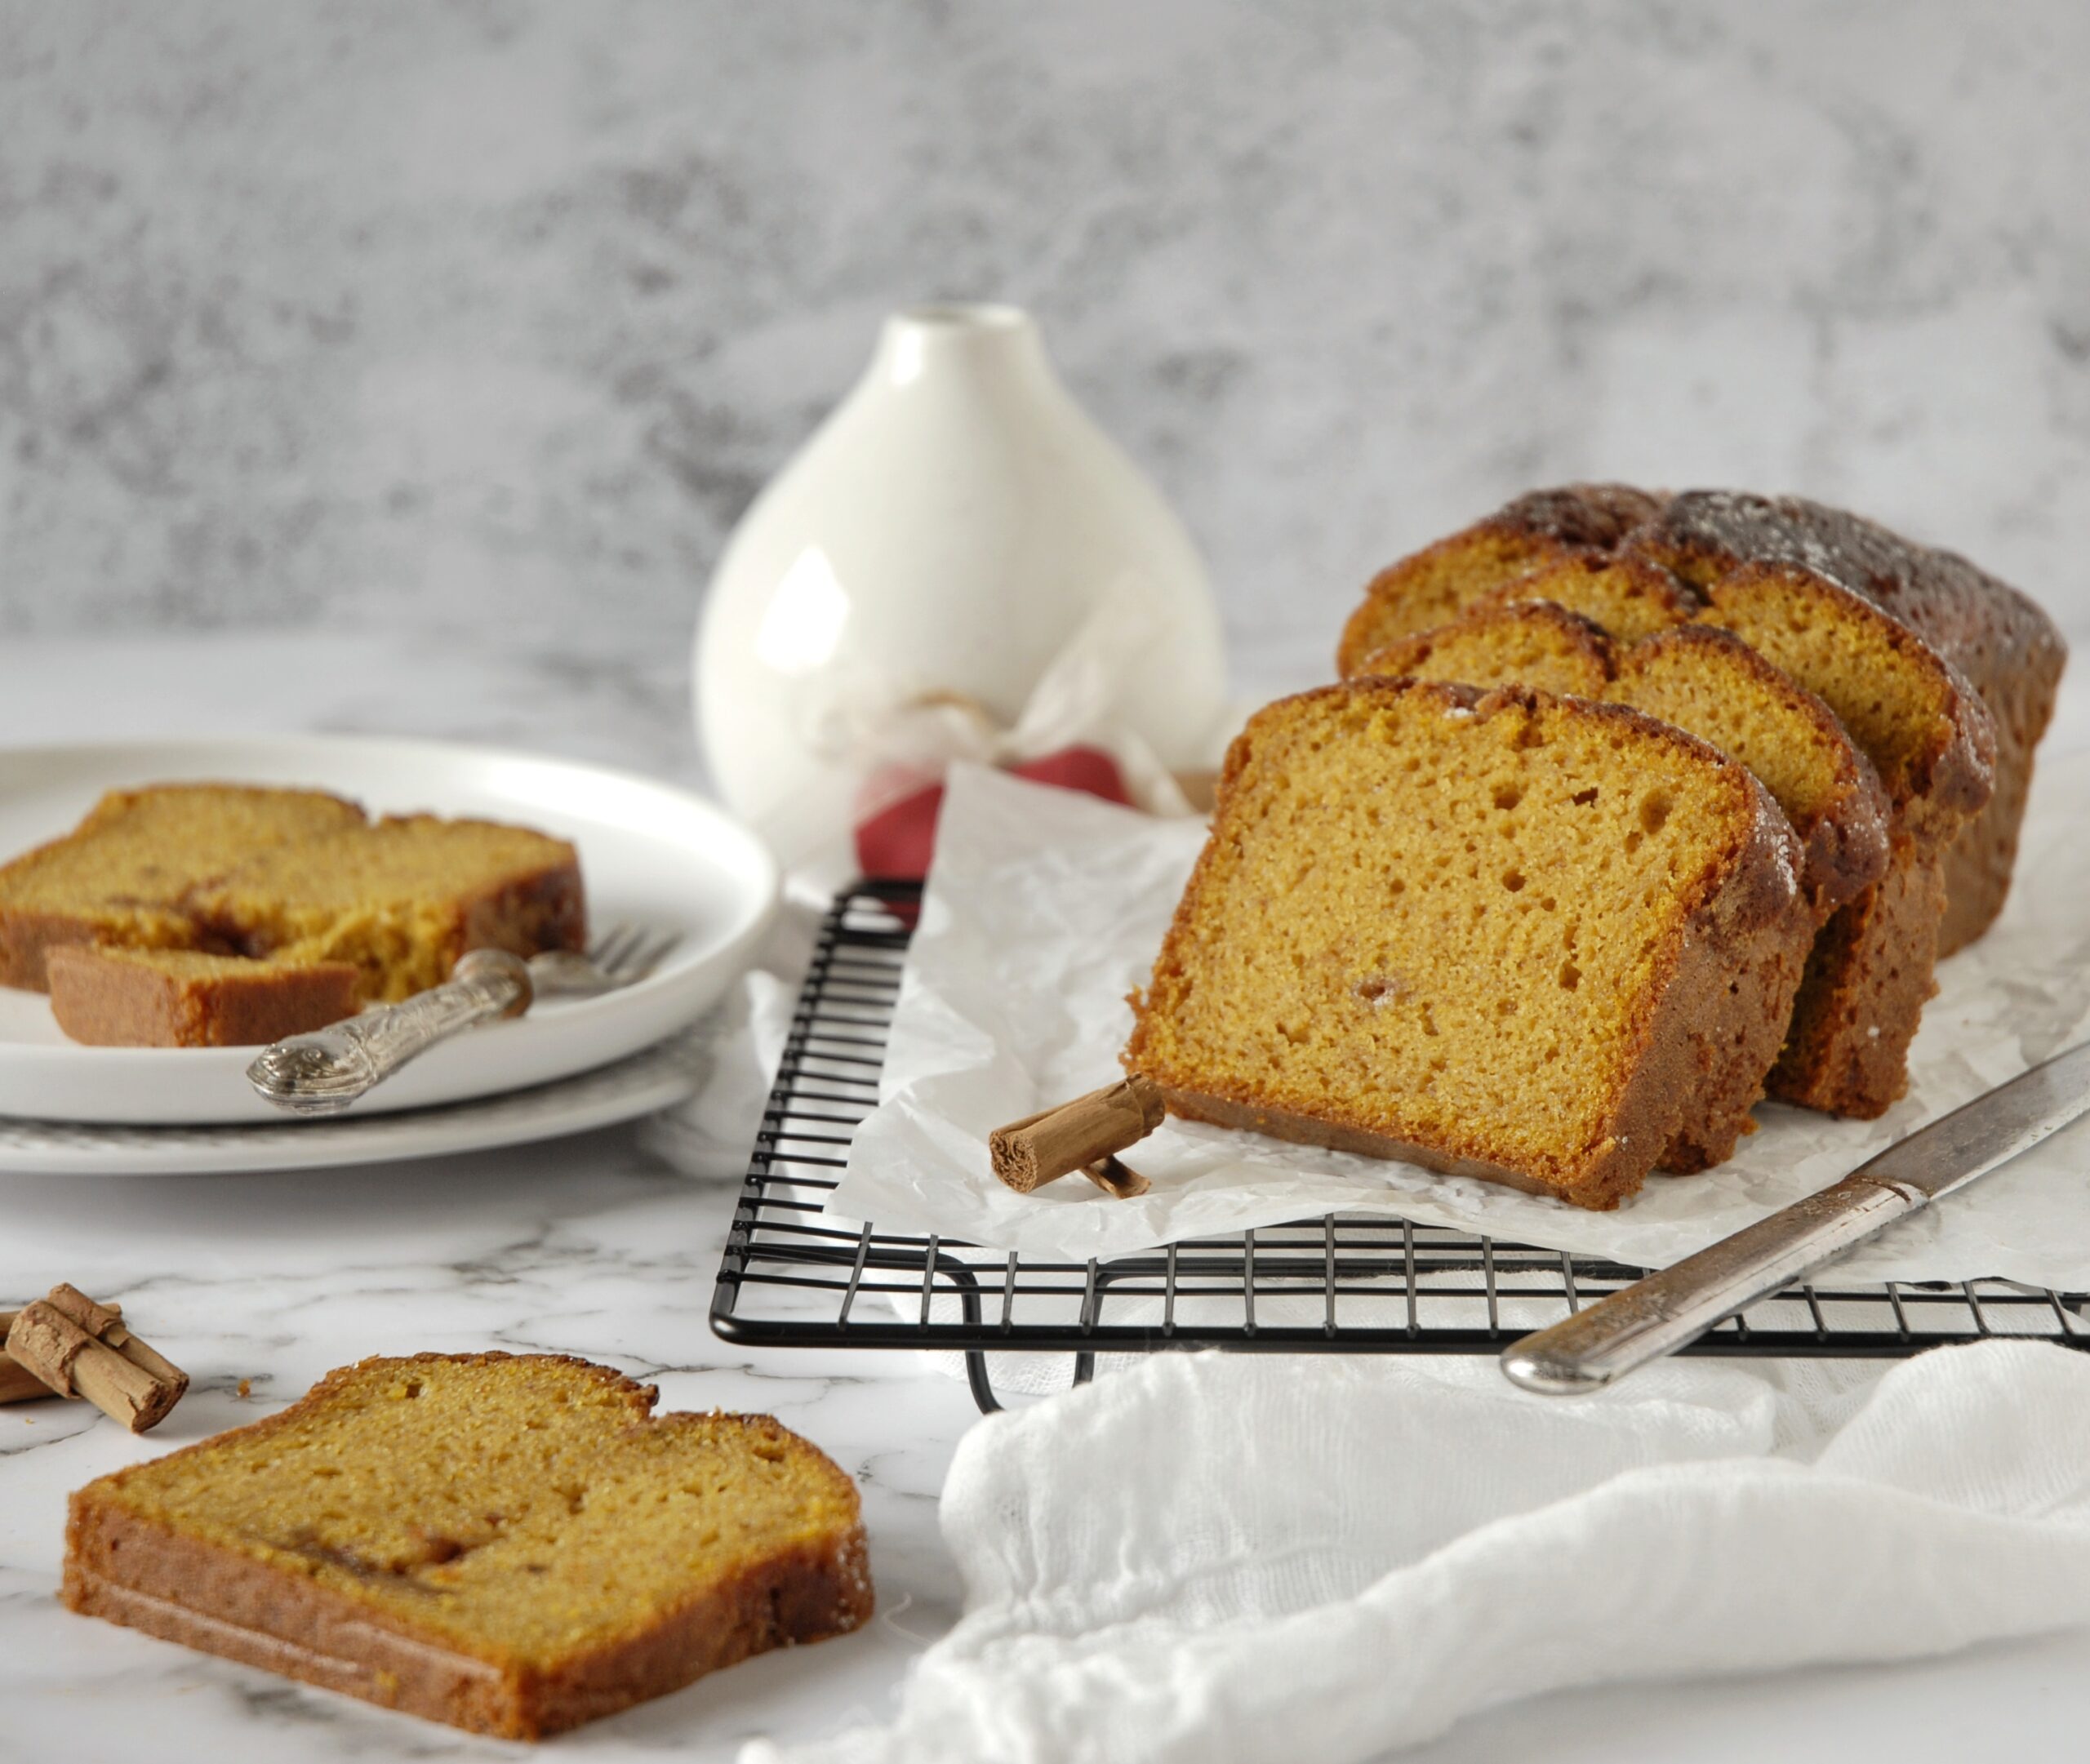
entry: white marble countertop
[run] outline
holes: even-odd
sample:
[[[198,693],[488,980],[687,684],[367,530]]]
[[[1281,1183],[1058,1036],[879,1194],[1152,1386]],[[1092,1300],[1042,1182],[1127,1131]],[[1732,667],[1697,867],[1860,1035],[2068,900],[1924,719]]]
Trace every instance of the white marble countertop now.
[[[212,1757],[223,1764],[513,1751],[63,1613],[54,1602],[65,1493],[98,1473],[272,1411],[331,1366],[371,1353],[496,1347],[579,1353],[660,1384],[664,1407],[769,1411],[833,1454],[861,1484],[881,1608],[866,1632],[818,1648],[761,1659],[557,1742],[593,1756],[728,1757],[746,1735],[813,1736],[885,1708],[908,1659],[954,1620],[960,1593],[936,1530],[935,1500],[955,1442],[976,1419],[966,1388],[911,1355],[740,1351],[714,1339],[705,1321],[734,1188],[669,1173],[622,1129],[540,1146],[418,1164],[283,1175],[8,1181],[0,1206],[0,1295],[28,1296],[61,1277],[124,1303],[196,1381],[177,1413],[149,1439],[136,1441],[82,1405],[30,1404],[0,1411],[0,1760]],[[241,730],[382,730],[506,741],[696,780],[679,654],[652,661],[431,643],[405,636],[16,641],[0,651],[0,744]],[[1954,1750],[2058,1757],[2090,1724],[2090,1633],[1983,1649],[1937,1663],[1577,1694],[1498,1711],[1409,1756],[1437,1764],[1541,1754],[1550,1760],[1835,1759]],[[2070,699],[2054,740],[2070,748],[2090,740],[2090,694]]]

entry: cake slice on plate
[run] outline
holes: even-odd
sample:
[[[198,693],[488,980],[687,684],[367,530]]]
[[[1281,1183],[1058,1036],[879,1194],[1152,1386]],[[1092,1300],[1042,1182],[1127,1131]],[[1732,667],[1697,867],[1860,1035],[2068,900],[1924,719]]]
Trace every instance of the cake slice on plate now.
[[[257,1045],[322,1028],[358,1012],[359,971],[352,963],[256,959],[180,950],[142,950],[82,944],[56,947],[48,952],[47,964],[52,1012],[68,1038],[83,1045],[202,1047]]]
[[[491,947],[526,957],[546,950],[582,948],[585,935],[585,897],[578,855],[572,844],[524,827],[420,815],[390,818],[331,836],[260,851],[189,895],[190,908],[213,932],[248,953],[309,962],[348,962],[358,969],[360,995],[367,1001],[395,1002],[447,980],[458,958],[469,949]]]

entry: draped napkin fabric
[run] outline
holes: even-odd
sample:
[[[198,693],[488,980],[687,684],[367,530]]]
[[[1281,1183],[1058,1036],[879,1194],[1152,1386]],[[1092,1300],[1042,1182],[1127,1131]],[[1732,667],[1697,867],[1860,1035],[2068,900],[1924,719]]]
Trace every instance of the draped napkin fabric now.
[[[1888,1371],[1830,1362],[1751,1370],[1705,1361],[1652,1367],[1604,1396],[1564,1402],[1518,1393],[1488,1363],[1161,1354],[1090,1386],[981,1424],[961,1444],[943,1494],[942,1528],[965,1580],[965,1615],[909,1669],[893,1721],[785,1751],[757,1741],[741,1764],[1287,1763],[1349,1764],[1434,1737],[1471,1712],[1563,1686],[1914,1658],[2090,1621],[2090,1358],[2043,1344],[1993,1342],[1936,1351]]]

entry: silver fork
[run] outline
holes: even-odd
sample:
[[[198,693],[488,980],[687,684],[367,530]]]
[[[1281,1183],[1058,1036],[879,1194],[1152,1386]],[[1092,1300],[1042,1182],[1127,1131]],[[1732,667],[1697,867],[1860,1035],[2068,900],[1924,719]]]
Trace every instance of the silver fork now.
[[[286,1038],[268,1046],[247,1069],[248,1081],[265,1100],[294,1114],[319,1116],[340,1113],[429,1048],[481,1024],[522,1015],[539,997],[598,995],[635,984],[650,974],[680,941],[680,934],[619,923],[598,938],[585,955],[569,951],[548,952],[525,960],[502,950],[474,949],[459,959],[449,980],[393,1006],[371,1010],[318,1031]]]

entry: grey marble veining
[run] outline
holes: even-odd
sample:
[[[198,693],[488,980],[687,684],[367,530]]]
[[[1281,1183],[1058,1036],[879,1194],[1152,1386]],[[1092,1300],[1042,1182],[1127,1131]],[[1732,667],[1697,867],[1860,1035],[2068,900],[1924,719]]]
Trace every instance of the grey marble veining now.
[[[2090,11],[2069,0],[1972,9],[1945,0],[1342,5],[1327,1],[965,8],[917,0],[358,7],[193,0],[178,7],[0,0],[0,631],[318,625],[429,633],[546,633],[610,669],[678,650],[729,523],[858,370],[883,309],[929,295],[1008,297],[1035,306],[1078,394],[1159,478],[1207,552],[1238,651],[1337,616],[1372,567],[1528,482],[1585,473],[1806,489],[1959,545],[2090,629],[2090,216],[2079,185],[2090,150]]]

